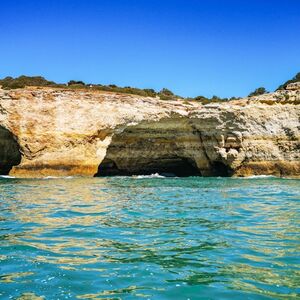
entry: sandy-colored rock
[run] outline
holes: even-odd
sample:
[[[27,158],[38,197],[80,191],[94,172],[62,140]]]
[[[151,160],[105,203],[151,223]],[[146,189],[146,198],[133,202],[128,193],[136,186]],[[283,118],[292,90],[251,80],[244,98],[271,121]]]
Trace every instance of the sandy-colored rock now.
[[[286,90],[300,90],[300,82],[294,82],[296,83],[291,83],[286,86]]]
[[[32,87],[28,88],[6,91],[0,89],[0,173],[23,177],[59,176],[80,175],[88,176],[101,175],[122,175],[158,173],[171,173],[179,175],[226,176],[270,175],[291,176],[300,176],[300,90],[286,90],[260,96],[227,102],[204,105],[200,103],[181,100],[168,101],[131,95],[92,91]]]

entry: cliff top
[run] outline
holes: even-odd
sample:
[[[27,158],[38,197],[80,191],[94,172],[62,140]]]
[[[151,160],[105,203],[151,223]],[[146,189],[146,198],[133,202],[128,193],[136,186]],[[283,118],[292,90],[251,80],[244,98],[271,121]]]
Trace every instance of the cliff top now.
[[[8,90],[0,88],[0,100],[30,100],[37,99],[45,101],[53,101],[67,99],[74,100],[98,102],[100,103],[104,101],[117,101],[120,106],[123,103],[131,103],[136,105],[143,104],[141,105],[156,105],[166,107],[175,105],[193,108],[205,105],[240,105],[244,106],[253,103],[262,103],[271,105],[278,104],[300,104],[300,83],[292,83],[287,86],[286,89],[278,90],[272,93],[267,93],[255,96],[236,99],[215,101],[177,98],[163,100],[159,97],[142,96],[134,94],[98,90],[82,88],[71,89],[62,87],[44,87],[28,86],[24,88],[10,89]]]
[[[258,88],[243,99],[240,97],[222,98],[215,96],[209,98],[202,96],[198,96],[193,98],[189,97],[182,97],[175,94],[168,89],[164,88],[158,92],[153,89],[143,89],[131,87],[120,87],[113,84],[108,85],[96,84],[87,84],[81,81],[70,80],[67,84],[56,83],[48,80],[40,76],[35,76],[31,77],[27,76],[20,76],[16,78],[10,77],[6,77],[0,81],[0,87],[6,90],[32,89],[32,87],[39,89],[51,91],[51,89],[70,95],[78,95],[81,93],[85,93],[85,95],[93,95],[93,96],[102,94],[105,95],[114,94],[121,98],[125,95],[131,95],[134,97],[154,98],[164,100],[181,100],[190,102],[193,101],[204,104],[221,103],[226,103],[229,101],[235,101],[230,103],[244,103],[245,99],[253,101],[263,101],[280,102],[288,102],[288,103],[299,100],[300,81],[300,72],[295,77],[287,81],[282,85],[273,93],[268,93],[264,87]],[[12,93],[14,98],[23,93]],[[8,96],[11,93],[7,93]]]

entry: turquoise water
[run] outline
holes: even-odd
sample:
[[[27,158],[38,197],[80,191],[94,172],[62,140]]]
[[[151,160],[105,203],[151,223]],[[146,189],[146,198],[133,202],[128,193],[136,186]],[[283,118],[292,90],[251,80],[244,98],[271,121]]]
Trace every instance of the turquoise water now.
[[[116,177],[83,179],[77,178],[53,179],[0,179],[0,299],[300,299],[300,180],[265,178],[248,179],[214,178],[148,178]]]

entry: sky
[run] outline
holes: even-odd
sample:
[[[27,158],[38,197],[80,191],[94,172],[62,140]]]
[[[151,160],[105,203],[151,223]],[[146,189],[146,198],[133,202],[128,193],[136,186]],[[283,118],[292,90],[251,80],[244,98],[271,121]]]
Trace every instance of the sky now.
[[[165,87],[180,95],[194,97],[200,95],[208,97],[215,95],[222,97],[245,96],[258,87],[263,86],[270,92],[300,71],[300,0],[212,0],[208,1],[194,0],[32,0],[0,0],[0,77],[26,75],[40,75],[57,82],[66,82],[70,80],[82,80],[87,83],[115,84],[121,86],[161,89]]]

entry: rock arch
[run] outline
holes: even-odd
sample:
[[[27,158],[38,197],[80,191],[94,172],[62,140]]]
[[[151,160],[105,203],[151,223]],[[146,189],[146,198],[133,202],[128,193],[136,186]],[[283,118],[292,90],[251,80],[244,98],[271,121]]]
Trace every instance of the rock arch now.
[[[162,120],[158,122],[140,123],[139,125],[127,127],[124,131],[114,135],[108,148],[104,159],[99,166],[96,176],[109,176],[122,175],[126,176],[135,175],[148,175],[158,173],[167,176],[177,176],[181,177],[194,176],[202,176],[201,172],[192,156],[188,154],[186,150],[187,140],[191,143],[196,139],[197,144],[199,139],[193,132],[191,128],[188,124],[183,123],[183,120]]]

